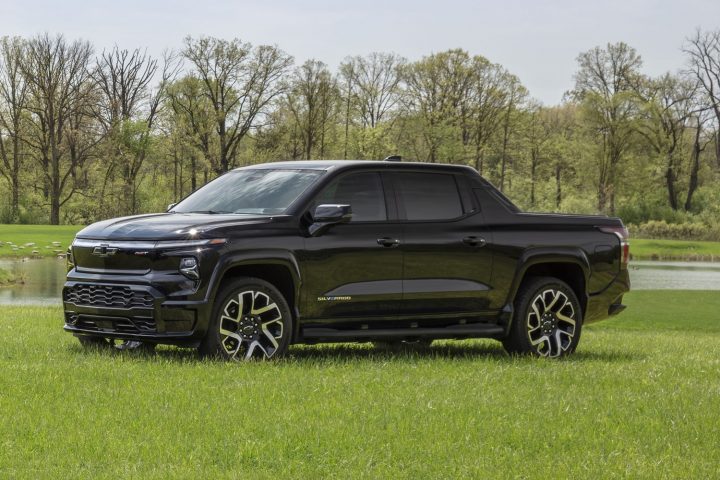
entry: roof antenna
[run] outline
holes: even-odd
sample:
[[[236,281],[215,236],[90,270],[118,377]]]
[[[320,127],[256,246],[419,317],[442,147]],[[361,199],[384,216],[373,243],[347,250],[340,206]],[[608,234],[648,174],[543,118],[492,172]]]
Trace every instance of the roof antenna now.
[[[400,162],[402,161],[402,157],[398,155],[393,155],[385,158],[384,161]]]

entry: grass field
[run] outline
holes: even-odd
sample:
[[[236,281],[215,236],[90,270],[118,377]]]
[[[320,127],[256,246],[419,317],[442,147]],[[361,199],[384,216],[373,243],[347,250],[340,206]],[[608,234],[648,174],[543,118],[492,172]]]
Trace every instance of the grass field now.
[[[675,260],[684,261],[720,261],[720,242],[693,241],[675,240],[658,240],[638,239],[630,238],[630,249],[633,259],[638,260],[664,260],[671,261]]]
[[[0,257],[28,256],[57,256],[56,250],[60,250],[64,253],[78,231],[84,227],[67,225],[58,226],[46,225],[16,225],[0,224]],[[19,248],[15,250],[7,242],[11,242]],[[52,242],[59,242],[61,246],[54,246]],[[29,243],[34,243],[34,246],[24,246]],[[37,250],[39,253],[33,254],[33,250]]]
[[[716,478],[720,461],[720,318],[720,292],[644,292],[627,295],[628,310],[617,318],[587,327],[576,356],[561,362],[507,357],[496,342],[482,340],[439,343],[423,353],[389,354],[361,345],[294,347],[287,359],[268,363],[230,364],[198,360],[192,351],[164,347],[150,356],[132,352],[83,351],[72,337],[62,332],[60,308],[2,307],[0,315],[0,478],[482,478]]]

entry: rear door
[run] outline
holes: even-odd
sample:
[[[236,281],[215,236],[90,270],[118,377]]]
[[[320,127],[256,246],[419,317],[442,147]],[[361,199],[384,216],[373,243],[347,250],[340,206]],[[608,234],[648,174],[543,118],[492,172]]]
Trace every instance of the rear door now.
[[[320,236],[306,238],[303,262],[303,273],[305,316],[314,319],[332,318],[363,321],[390,318],[396,314],[402,297],[402,256],[399,246],[401,242],[401,227],[397,221],[395,202],[385,191],[383,177],[379,172],[365,171],[344,174],[329,184],[312,203],[308,211],[312,212],[315,206],[322,204],[350,204],[353,210],[352,220],[348,223],[334,226]]]
[[[464,176],[448,173],[421,172],[396,172],[391,176],[398,203],[399,216],[402,220],[403,243],[400,248],[404,256],[403,298],[398,313],[417,315],[440,314],[482,313],[488,309],[488,295],[491,289],[492,255],[485,245],[490,242],[489,234],[483,230],[481,215],[466,186]]]

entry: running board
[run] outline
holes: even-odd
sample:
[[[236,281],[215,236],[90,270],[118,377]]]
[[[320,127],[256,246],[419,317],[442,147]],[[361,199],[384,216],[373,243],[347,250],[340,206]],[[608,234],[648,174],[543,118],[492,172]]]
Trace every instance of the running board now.
[[[407,337],[412,338],[420,337],[425,338],[434,338],[438,339],[463,337],[467,338],[476,337],[497,337],[505,334],[505,329],[499,325],[483,323],[475,323],[471,324],[461,324],[444,327],[394,328],[356,329],[352,330],[342,329],[335,329],[324,327],[307,327],[302,329],[302,338],[308,340],[366,339]]]

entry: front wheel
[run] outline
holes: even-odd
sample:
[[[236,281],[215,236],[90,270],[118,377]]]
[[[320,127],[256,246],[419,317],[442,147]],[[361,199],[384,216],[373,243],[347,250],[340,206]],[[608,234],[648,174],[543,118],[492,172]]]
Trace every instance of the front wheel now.
[[[271,284],[263,280],[248,277],[235,280],[226,285],[217,296],[207,333],[199,349],[200,355],[233,360],[268,359],[282,355],[288,349],[292,332],[292,322],[290,309],[283,295]]]
[[[558,279],[550,277],[537,277],[523,283],[515,300],[513,320],[508,337],[502,343],[509,354],[527,354],[546,357],[561,357],[574,352],[579,341],[582,323],[582,311],[580,303],[572,289],[565,283]]]

